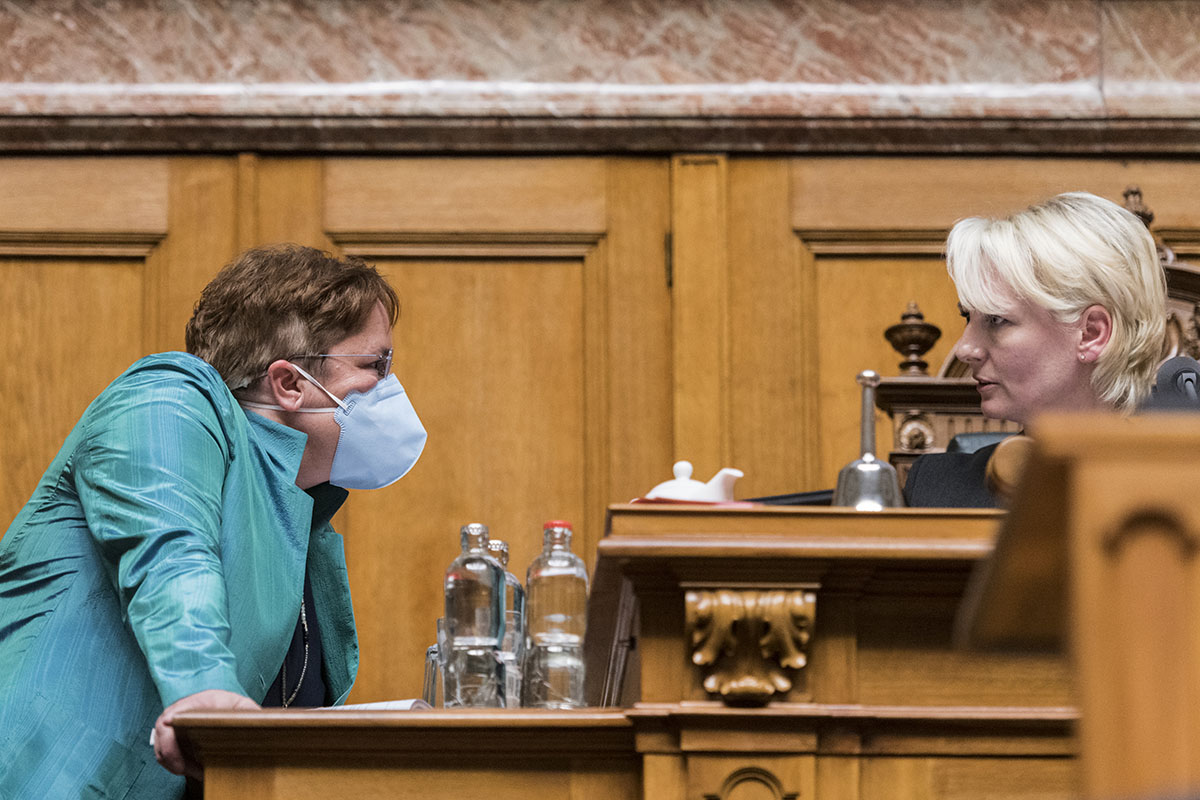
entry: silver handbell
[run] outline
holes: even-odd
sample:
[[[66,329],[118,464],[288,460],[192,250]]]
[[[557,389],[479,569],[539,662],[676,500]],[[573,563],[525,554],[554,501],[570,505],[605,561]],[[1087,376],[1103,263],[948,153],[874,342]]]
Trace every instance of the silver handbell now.
[[[878,511],[886,508],[904,506],[896,471],[892,465],[875,457],[875,444],[874,395],[881,378],[875,371],[866,370],[858,374],[857,379],[862,388],[861,431],[861,457],[841,468],[832,502],[833,506],[851,506],[860,511]]]

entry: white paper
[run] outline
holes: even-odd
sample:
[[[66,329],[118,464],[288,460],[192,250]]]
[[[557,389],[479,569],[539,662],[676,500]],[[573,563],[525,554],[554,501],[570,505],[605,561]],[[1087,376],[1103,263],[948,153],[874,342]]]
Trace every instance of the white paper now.
[[[430,705],[421,698],[396,700],[326,707],[320,710],[394,710],[399,711],[432,709]]]

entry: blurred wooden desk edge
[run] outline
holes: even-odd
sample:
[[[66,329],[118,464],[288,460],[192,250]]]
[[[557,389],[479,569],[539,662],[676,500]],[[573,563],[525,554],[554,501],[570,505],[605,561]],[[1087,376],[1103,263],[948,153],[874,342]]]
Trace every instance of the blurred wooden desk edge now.
[[[994,650],[1069,650],[1081,713],[1080,738],[1085,797],[1195,796],[1200,787],[1200,703],[1200,567],[1195,556],[1200,549],[1200,465],[1200,414],[1159,413],[1124,419],[1112,414],[1052,414],[1039,419],[1032,430],[1034,446],[992,558],[974,574],[957,627],[960,642]]]

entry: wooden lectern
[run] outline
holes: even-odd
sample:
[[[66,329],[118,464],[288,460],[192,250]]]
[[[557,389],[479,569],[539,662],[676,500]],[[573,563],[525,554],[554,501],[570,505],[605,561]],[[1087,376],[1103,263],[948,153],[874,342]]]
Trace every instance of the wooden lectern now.
[[[1196,557],[1200,539],[1200,415],[1159,414],[1122,419],[1112,415],[1047,415],[1037,421],[1034,447],[991,561],[974,577],[961,622],[961,638],[976,647],[1046,650],[1069,645],[1081,714],[1080,742],[1086,798],[1195,797],[1200,791],[1200,570]]]
[[[832,800],[905,800],[909,798],[1068,798],[1078,796],[1073,721],[1066,666],[1056,655],[961,652],[952,647],[952,624],[971,570],[991,553],[999,512],[910,510],[863,513],[847,509],[622,505],[610,508],[606,536],[599,545],[590,603],[587,653],[593,709],[572,713],[517,710],[420,712],[320,711],[185,715],[176,726],[206,764],[208,798],[455,797],[484,792],[493,797],[713,800],[728,798],[828,798]]]

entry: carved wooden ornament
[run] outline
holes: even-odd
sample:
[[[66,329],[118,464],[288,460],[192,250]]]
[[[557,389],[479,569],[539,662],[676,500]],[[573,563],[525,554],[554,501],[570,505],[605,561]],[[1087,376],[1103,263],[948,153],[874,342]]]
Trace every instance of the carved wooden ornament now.
[[[719,590],[691,590],[686,593],[686,626],[692,649],[691,661],[703,669],[705,690],[720,697],[726,704],[740,706],[761,706],[791,691],[795,672],[805,667],[815,612],[815,593],[802,590]]]
[[[732,800],[736,797],[748,796],[773,798],[771,800],[798,800],[799,792],[785,791],[782,781],[774,774],[760,767],[745,767],[735,771],[728,776],[717,793],[704,793],[704,800]]]

